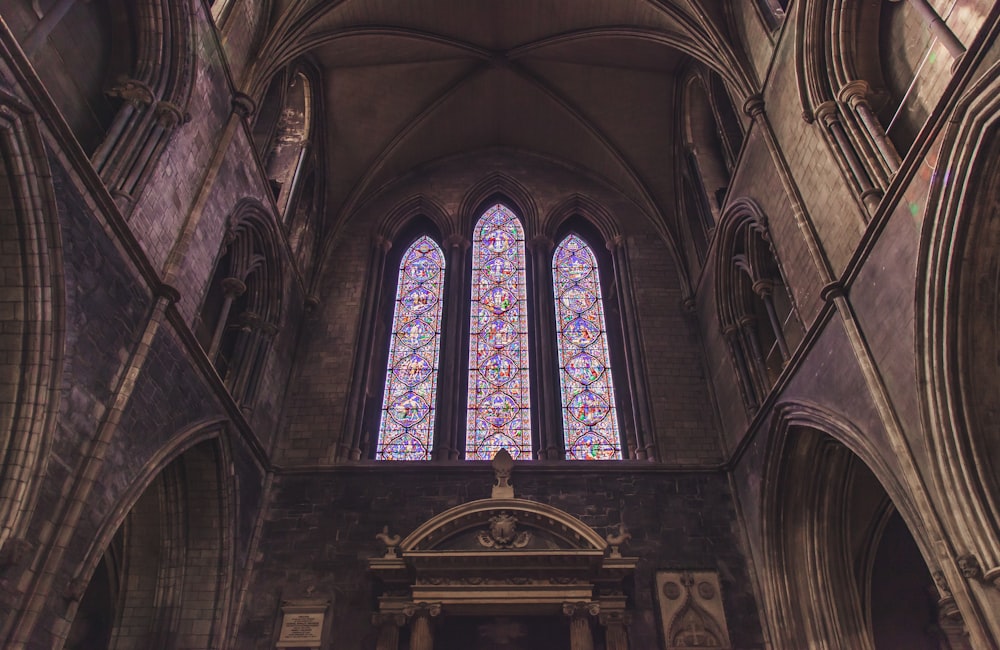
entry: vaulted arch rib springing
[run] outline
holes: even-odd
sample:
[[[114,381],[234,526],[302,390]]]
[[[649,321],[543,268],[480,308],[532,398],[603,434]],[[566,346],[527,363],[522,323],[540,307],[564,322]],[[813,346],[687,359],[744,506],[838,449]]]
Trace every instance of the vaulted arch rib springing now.
[[[515,458],[530,459],[532,447],[531,430],[524,230],[518,218],[505,205],[497,204],[488,209],[479,220],[474,230],[470,336],[468,402],[465,458],[470,459],[490,459],[503,447]]]
[[[589,246],[578,235],[570,234],[556,248],[552,265],[555,305],[564,439],[567,459],[574,460],[622,459],[622,455],[606,329],[597,260]]]
[[[445,258],[439,246],[429,236],[421,236],[403,254],[399,268],[396,298],[379,431],[377,458],[381,460],[430,460],[434,433],[436,392],[440,350],[440,337],[445,267]]]

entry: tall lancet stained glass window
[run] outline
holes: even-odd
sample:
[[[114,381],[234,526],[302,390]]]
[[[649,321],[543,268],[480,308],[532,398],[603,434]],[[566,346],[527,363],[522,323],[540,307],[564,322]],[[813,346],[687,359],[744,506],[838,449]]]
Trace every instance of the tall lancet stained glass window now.
[[[553,260],[553,279],[556,302],[556,320],[564,434],[567,459],[572,460],[622,459],[620,439],[597,262],[592,250],[578,235],[570,234],[557,247]]]
[[[470,350],[466,450],[466,459],[490,459],[503,447],[515,458],[527,459],[531,457],[531,447],[524,231],[518,218],[505,206],[498,204],[486,211],[477,224],[474,232],[470,335]]]
[[[445,261],[440,247],[429,237],[424,236],[417,239],[404,253],[400,264],[376,458],[382,460],[430,460],[434,428]]]

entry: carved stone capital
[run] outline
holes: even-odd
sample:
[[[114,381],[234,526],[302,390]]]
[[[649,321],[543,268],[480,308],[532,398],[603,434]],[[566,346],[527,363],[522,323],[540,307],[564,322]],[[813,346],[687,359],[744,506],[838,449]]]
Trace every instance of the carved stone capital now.
[[[775,284],[773,280],[765,278],[756,280],[752,285],[752,291],[764,300],[773,294]]]
[[[840,90],[838,94],[838,99],[847,104],[853,109],[862,103],[868,103],[868,97],[871,90],[870,85],[865,80],[854,80],[844,85]]]
[[[816,107],[814,113],[816,117],[822,121],[824,125],[828,127],[835,123],[840,122],[840,114],[838,106],[834,101],[830,100],[823,103]]]
[[[431,603],[422,602],[418,603],[411,603],[407,604],[401,609],[406,618],[425,617],[436,617],[440,615],[442,607],[440,603]]]
[[[990,584],[996,589],[1000,590],[1000,565],[985,572],[983,578],[986,582]]]
[[[563,603],[562,613],[571,618],[583,618],[593,616],[597,616],[601,611],[600,602],[569,602]]]
[[[390,250],[392,246],[392,241],[385,237],[381,235],[373,235],[373,245],[384,254]]]
[[[821,289],[820,296],[826,302],[831,302],[835,299],[841,297],[846,297],[846,289],[842,282],[833,282],[828,284]]]
[[[743,109],[744,113],[754,119],[756,119],[764,113],[765,107],[764,101],[760,94],[753,94],[746,99],[743,105]]]
[[[184,113],[180,107],[172,102],[164,101],[157,102],[154,110],[154,114],[159,125],[166,130],[171,130],[181,124],[185,124],[191,120],[190,114]]]
[[[160,283],[157,288],[156,295],[161,298],[165,299],[170,304],[175,304],[180,300],[181,294],[177,288],[167,283]]]
[[[468,249],[471,245],[471,241],[463,235],[459,233],[453,233],[444,239],[443,244],[450,249],[459,249],[463,251]]]
[[[608,239],[605,246],[607,250],[613,253],[619,250],[623,247],[625,242],[624,237],[620,235]]]
[[[238,115],[243,119],[246,119],[255,113],[256,107],[254,100],[249,96],[241,92],[234,92],[231,101],[231,105],[232,111]]]
[[[247,289],[246,284],[238,278],[234,277],[227,277],[221,281],[221,286],[225,295],[233,298],[241,296]]]

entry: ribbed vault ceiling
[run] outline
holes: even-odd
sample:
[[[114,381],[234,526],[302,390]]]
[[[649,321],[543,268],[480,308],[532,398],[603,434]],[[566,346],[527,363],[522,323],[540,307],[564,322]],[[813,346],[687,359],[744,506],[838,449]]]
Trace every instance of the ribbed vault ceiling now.
[[[640,206],[669,235],[666,214],[672,210],[675,188],[672,161],[677,133],[677,73],[688,60],[701,60],[718,71],[738,98],[750,93],[755,84],[731,44],[724,0],[348,0],[274,0],[270,30],[251,75],[258,98],[275,70],[304,54],[322,70],[324,89],[322,125],[325,141],[328,214],[342,224],[377,189],[425,163],[458,154],[496,147],[527,151],[578,168],[617,188]]]

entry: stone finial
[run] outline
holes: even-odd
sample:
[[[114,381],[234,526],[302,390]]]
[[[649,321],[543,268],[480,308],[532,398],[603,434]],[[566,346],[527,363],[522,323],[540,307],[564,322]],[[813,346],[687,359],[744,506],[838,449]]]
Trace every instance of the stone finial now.
[[[386,551],[384,557],[390,559],[397,558],[396,549],[401,539],[400,535],[390,535],[388,525],[383,527],[381,532],[376,534],[375,538],[386,546]]]
[[[514,498],[514,491],[509,482],[514,464],[513,458],[506,449],[501,448],[495,455],[491,463],[495,473],[495,482],[492,491],[491,498]]]
[[[606,540],[611,548],[609,558],[622,558],[620,547],[632,537],[622,521],[619,525],[617,534],[613,533],[606,536]]]

